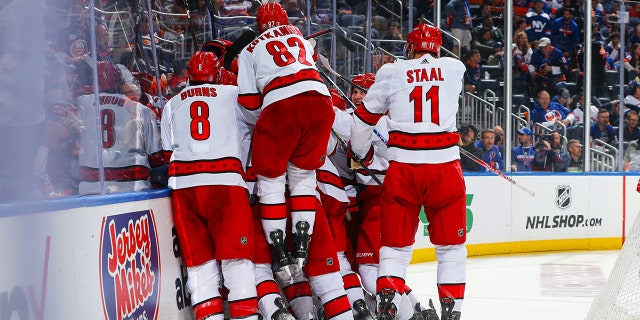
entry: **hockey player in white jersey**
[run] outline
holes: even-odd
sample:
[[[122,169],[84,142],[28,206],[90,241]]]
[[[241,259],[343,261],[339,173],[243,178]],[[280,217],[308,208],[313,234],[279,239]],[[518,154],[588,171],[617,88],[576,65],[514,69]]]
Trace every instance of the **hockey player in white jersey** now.
[[[147,107],[128,98],[120,93],[121,73],[116,64],[109,60],[99,61],[97,66],[99,93],[99,109],[95,105],[96,97],[92,94],[78,97],[77,101],[83,110],[81,115],[85,128],[85,132],[81,138],[82,151],[79,157],[79,194],[92,194],[101,193],[100,169],[102,161],[104,169],[104,184],[106,193],[146,190],[152,188],[151,175],[151,168],[162,166],[164,163],[161,150],[158,120],[153,112]],[[99,128],[97,121],[99,117]]]
[[[190,293],[196,320],[205,319],[222,320],[224,315],[219,288],[223,278],[225,287],[229,289],[228,300],[231,319],[258,319],[258,309],[256,283],[252,258],[254,248],[252,216],[245,181],[240,146],[241,140],[237,118],[237,86],[215,84],[220,63],[212,52],[195,52],[188,65],[189,85],[169,101],[165,107],[162,118],[162,138],[163,150],[169,163],[169,186],[172,191],[173,216],[184,261],[188,271],[187,287]]]
[[[240,52],[238,60],[238,72],[239,101],[245,112],[250,114],[256,119],[252,147],[252,164],[258,175],[258,192],[263,229],[282,280],[300,274],[303,266],[312,288],[323,304],[328,319],[349,319],[353,318],[339,272],[335,247],[322,245],[322,233],[316,242],[312,235],[327,231],[329,240],[331,234],[325,219],[322,224],[316,223],[316,169],[320,167],[326,157],[326,149],[334,116],[329,92],[314,64],[315,56],[314,49],[310,42],[304,39],[299,29],[289,24],[287,14],[279,3],[270,2],[260,6],[256,16],[260,36]],[[285,245],[284,238],[289,211],[285,197],[287,182],[289,191],[289,206],[291,213],[292,244],[291,255]],[[331,253],[331,259],[315,260],[326,253]]]
[[[375,82],[364,99],[363,104],[354,114],[351,135],[352,150],[359,155],[370,154],[371,142],[374,136],[373,127],[384,114],[388,112],[387,126],[389,130],[388,153],[390,164],[386,174],[381,197],[381,239],[380,260],[377,284],[378,313],[379,319],[395,319],[399,306],[400,294],[405,286],[406,269],[410,261],[419,220],[420,209],[423,205],[428,219],[430,240],[435,245],[438,264],[438,289],[444,320],[459,319],[466,280],[465,266],[466,262],[466,191],[459,160],[460,156],[457,144],[460,138],[456,128],[456,115],[465,67],[459,60],[438,57],[442,39],[439,29],[420,23],[407,37],[406,53],[408,60],[402,60],[382,66],[377,73]]]

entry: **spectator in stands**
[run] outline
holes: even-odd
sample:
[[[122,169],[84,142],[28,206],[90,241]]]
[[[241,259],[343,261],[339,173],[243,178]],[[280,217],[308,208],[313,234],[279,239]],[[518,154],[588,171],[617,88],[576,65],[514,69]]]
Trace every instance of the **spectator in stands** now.
[[[453,36],[460,41],[461,50],[457,46],[455,43],[452,52],[456,55],[461,56],[470,50],[470,45],[472,40],[471,31],[472,28],[470,6],[468,0],[450,0],[446,6],[447,21],[445,25],[450,29]]]
[[[492,16],[485,16],[480,24],[476,25],[471,31],[472,39],[476,37],[479,32],[484,29],[490,29],[490,40],[494,42],[502,42],[504,38],[502,30],[495,26],[493,20]]]
[[[476,158],[480,159],[483,153],[481,149],[476,146],[476,138],[478,134],[478,130],[474,125],[468,124],[463,126],[459,129],[460,135],[460,147],[476,157]],[[461,164],[463,171],[467,171],[476,172],[481,170],[482,166],[469,157],[467,156],[461,156]]]
[[[592,123],[590,129],[590,135],[592,139],[599,139],[606,143],[611,144],[618,140],[617,134],[614,129],[609,123],[609,110],[602,108],[598,112],[596,122]]]
[[[562,163],[562,159],[559,154],[558,149],[553,148],[552,145],[554,137],[548,135],[544,135],[541,140],[540,140],[534,145],[535,153],[534,159],[531,164],[532,171],[554,171],[554,164],[558,163]]]
[[[495,134],[494,144],[498,147],[501,154],[504,155],[505,153],[504,145],[505,145],[504,135],[504,131],[502,127],[500,126],[494,126],[493,130]]]
[[[475,93],[480,80],[482,76],[481,58],[480,52],[476,49],[472,49],[469,55],[469,59],[465,62],[466,69],[464,77],[464,88],[465,92]]]
[[[479,31],[473,39],[471,46],[472,50],[475,49],[479,51],[481,55],[481,59],[482,63],[486,63],[489,56],[495,52],[493,48],[495,43],[491,38],[491,29],[484,28]]]
[[[502,43],[500,42],[496,42],[493,47],[494,51],[492,55],[491,54],[487,60],[487,65],[498,65],[502,67],[504,67],[504,47]]]
[[[573,112],[556,102],[551,102],[549,92],[543,90],[538,93],[538,101],[534,104],[534,108],[531,112],[531,120],[533,124],[540,123],[549,128],[553,127],[555,122],[560,122],[566,126],[572,125],[575,119]]]
[[[535,149],[532,144],[533,134],[531,130],[526,127],[522,127],[517,133],[518,137],[518,141],[519,145],[511,149],[512,155],[512,162],[511,169],[512,171],[523,172],[531,171],[531,163],[534,159],[535,155]]]
[[[475,29],[478,26],[482,24],[483,20],[487,17],[491,17],[492,16],[491,11],[491,4],[487,3],[481,3],[478,11],[478,15],[477,15],[472,18],[472,22],[473,26],[477,26],[473,28]]]
[[[609,110],[609,116],[610,114],[609,123],[610,124],[615,127],[618,127],[620,123],[620,107],[619,100],[615,100],[610,103],[606,103],[600,107]],[[594,117],[598,117],[597,116],[598,111],[596,109],[596,112],[591,114],[592,120],[593,121],[595,121]]]
[[[569,105],[568,109],[573,109],[574,117],[574,125],[580,125],[584,123],[584,92],[581,92],[575,96],[572,101]],[[598,109],[595,105],[591,104],[590,105],[589,115],[592,123],[597,120]]]
[[[621,55],[620,50],[621,46],[620,41],[620,34],[617,32],[613,32],[609,34],[609,35],[606,41],[605,51],[606,51],[608,55],[613,61],[617,71],[620,67],[620,57]]]
[[[623,131],[623,141],[631,141],[636,140],[640,138],[640,128],[638,128],[638,121],[639,117],[637,111],[631,110],[626,113],[625,118],[625,125]]]
[[[570,139],[567,144],[567,153],[563,153],[560,155],[563,161],[562,163],[557,163],[554,171],[563,172],[580,172],[584,171],[583,150],[583,146],[579,141],[575,139]]]
[[[393,54],[401,56],[403,55],[404,43],[399,41],[403,40],[400,23],[397,21],[393,21],[389,23],[389,28],[388,33],[384,36],[383,40],[393,40],[389,42],[384,42],[384,49]]]
[[[640,171],[640,139],[637,139],[630,142],[625,151],[623,159],[624,165],[624,171],[629,171],[636,172]]]
[[[480,147],[482,151],[482,155],[481,159],[488,165],[493,168],[499,170],[504,170],[504,163],[503,159],[498,147],[494,144],[495,140],[495,132],[491,129],[484,129],[481,134],[481,140],[475,145]],[[484,171],[488,172],[489,170],[481,166],[480,171]]]
[[[533,10],[526,13],[526,19],[527,25],[526,30],[528,37],[529,41],[533,42],[534,41],[539,40],[545,37],[549,37],[551,34],[551,20],[548,14],[543,11],[544,4],[542,0],[533,0]]]
[[[627,79],[634,79],[638,75],[640,75],[640,43],[634,43],[629,51],[624,60],[624,67],[627,72]]]
[[[570,109],[570,105],[572,101],[571,96],[571,95],[568,89],[564,88],[562,88],[557,95],[553,97],[552,102],[556,102],[568,109]]]
[[[637,80],[631,80],[628,85],[625,98],[624,99],[624,103],[625,107],[635,111],[640,112],[640,90],[637,89],[640,85]],[[640,44],[637,45],[640,47]]]
[[[551,43],[563,53],[565,57],[569,57],[573,52],[580,39],[580,28],[578,28],[578,24],[573,19],[573,9],[567,9],[563,11],[562,17],[555,19],[551,25]]]
[[[529,43],[527,33],[522,31],[515,35],[513,45],[512,43],[513,65],[513,78],[514,80],[512,84],[514,92],[524,92],[529,93],[532,80],[530,74],[531,62],[531,58],[533,51]]]
[[[632,35],[630,36],[629,41],[627,46],[629,47],[633,47],[634,44],[640,44],[640,24],[637,24],[634,29],[634,31]]]
[[[555,86],[558,82],[565,81],[569,70],[563,53],[558,49],[551,45],[551,40],[545,37],[540,39],[537,49],[532,53],[531,62],[532,68],[530,68],[530,73],[533,69],[532,75],[534,80],[534,91],[537,92],[544,90],[555,93],[556,89]]]
[[[525,18],[522,16],[515,16],[513,19],[513,41],[515,42],[517,35],[521,32],[525,32],[527,26],[527,22]]]

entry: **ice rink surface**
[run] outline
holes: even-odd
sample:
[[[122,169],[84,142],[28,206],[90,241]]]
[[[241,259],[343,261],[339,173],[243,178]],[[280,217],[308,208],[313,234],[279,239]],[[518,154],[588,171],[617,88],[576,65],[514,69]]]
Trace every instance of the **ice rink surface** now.
[[[481,257],[470,257],[467,262],[467,284],[461,319],[466,320],[549,320],[553,319],[574,320],[585,320],[593,299],[603,287],[618,257],[619,250],[607,251],[554,252],[537,254],[500,255]],[[409,265],[407,283],[424,303],[431,297],[438,310],[436,282],[436,262]]]

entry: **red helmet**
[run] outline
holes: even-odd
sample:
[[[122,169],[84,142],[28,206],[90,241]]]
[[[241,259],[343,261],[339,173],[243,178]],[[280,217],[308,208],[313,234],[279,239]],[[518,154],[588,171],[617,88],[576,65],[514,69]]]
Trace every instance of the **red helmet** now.
[[[234,43],[230,41],[223,39],[218,39],[216,40],[208,41],[202,45],[200,51],[209,52],[213,52],[219,59],[222,55],[223,56],[227,49],[229,47]]]
[[[417,27],[412,30],[407,36],[407,46],[404,52],[407,52],[408,46],[413,43],[414,52],[419,52],[424,51],[432,53],[439,55],[439,51],[442,44],[442,36],[441,31],[437,28],[433,26],[428,25],[424,23],[420,23]]]
[[[100,91],[111,91],[111,92],[120,90],[120,85],[122,81],[121,76],[121,72],[114,62],[110,60],[102,60],[104,61],[99,61],[97,65],[98,83]]]
[[[288,20],[288,16],[286,12],[279,3],[271,2],[260,6],[256,15],[256,20],[258,25],[258,29],[259,33],[262,33],[268,29],[278,26],[285,25],[289,24]]]
[[[213,52],[208,52],[196,51],[193,55],[188,65],[188,73],[190,81],[199,81],[203,82],[214,83],[217,79],[218,70],[221,68],[221,64]]]
[[[331,98],[333,106],[337,107],[341,110],[345,110],[347,105],[347,101],[344,99],[338,90],[333,88],[329,88],[329,92],[331,93]]]
[[[365,89],[369,89],[371,86],[375,81],[375,74],[373,73],[367,73],[363,74],[359,74],[353,77],[352,79],[352,83],[356,85]],[[356,87],[352,86],[351,91]]]

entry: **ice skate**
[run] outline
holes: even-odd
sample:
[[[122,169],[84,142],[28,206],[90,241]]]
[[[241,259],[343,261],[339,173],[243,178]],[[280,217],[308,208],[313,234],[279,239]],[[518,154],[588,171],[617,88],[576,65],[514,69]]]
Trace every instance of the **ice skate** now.
[[[354,302],[352,307],[354,316],[354,320],[375,320],[376,318],[373,314],[367,307],[365,302],[363,299],[359,299]]]
[[[396,294],[391,289],[385,288],[378,295],[379,300],[378,307],[378,320],[396,320],[397,306],[393,301]]]
[[[308,256],[308,249],[310,240],[310,236],[309,232],[310,226],[307,221],[298,221],[295,226],[296,231],[293,235],[293,240],[291,254],[292,259],[295,264],[293,267],[293,275],[297,275],[301,272],[304,265]]]
[[[431,299],[429,299],[429,309],[422,309],[420,303],[416,303],[415,309],[416,311],[420,312],[425,320],[440,320],[440,319],[435,308]]]
[[[440,300],[442,308],[441,320],[459,320],[462,314],[458,311],[453,311],[453,307],[455,303],[455,301],[451,298],[441,298]]]
[[[271,320],[295,320],[295,318],[291,315],[287,309],[283,299],[281,298],[276,298],[274,302],[275,304],[278,308],[278,310],[272,315]]]
[[[291,266],[291,258],[290,258],[284,242],[284,234],[282,230],[278,229],[277,230],[270,232],[269,236],[272,242],[269,246],[270,246],[273,262],[274,270],[278,276],[282,281],[286,281],[290,280],[292,275]]]

